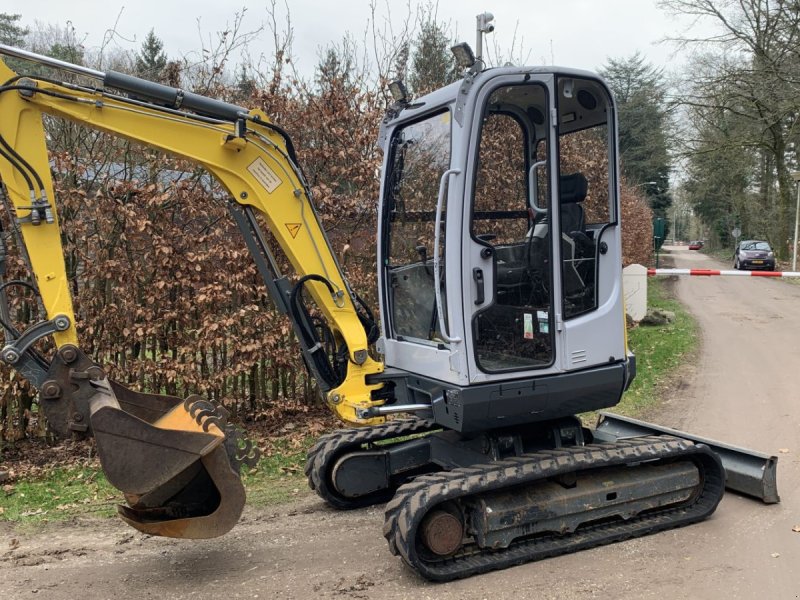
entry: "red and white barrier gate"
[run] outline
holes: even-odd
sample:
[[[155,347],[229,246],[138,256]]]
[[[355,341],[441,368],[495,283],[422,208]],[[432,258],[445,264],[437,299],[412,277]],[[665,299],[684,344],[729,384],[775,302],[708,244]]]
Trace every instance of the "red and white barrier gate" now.
[[[646,270],[648,276],[669,275],[704,276],[745,276],[762,277],[787,278],[800,277],[800,272],[753,271],[727,270],[699,269],[662,269],[650,268]]]
[[[626,312],[633,320],[639,322],[647,313],[647,281],[649,277],[674,275],[681,276],[698,276],[702,277],[717,276],[788,278],[800,278],[800,272],[750,271],[704,269],[647,268],[641,265],[633,264],[623,269],[623,283],[625,299]]]

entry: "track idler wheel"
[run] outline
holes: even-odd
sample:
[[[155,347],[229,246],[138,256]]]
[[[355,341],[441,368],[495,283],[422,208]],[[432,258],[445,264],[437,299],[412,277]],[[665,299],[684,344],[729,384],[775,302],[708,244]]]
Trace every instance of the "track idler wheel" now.
[[[420,539],[425,548],[439,557],[449,557],[456,553],[463,545],[465,529],[463,517],[458,510],[454,508],[441,507],[433,510],[425,516],[420,526]]]

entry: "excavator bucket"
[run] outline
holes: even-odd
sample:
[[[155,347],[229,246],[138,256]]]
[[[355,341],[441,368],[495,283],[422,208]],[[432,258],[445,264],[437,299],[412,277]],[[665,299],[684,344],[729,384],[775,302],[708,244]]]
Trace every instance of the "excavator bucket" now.
[[[68,366],[63,362],[63,349],[53,362],[49,373],[52,377],[42,388],[43,404],[50,420],[64,411],[63,403],[58,411],[52,400],[62,403],[66,399],[72,402],[71,416],[68,420],[74,431],[75,416],[87,411],[90,430],[95,437],[100,462],[109,482],[124,494],[128,506],[118,506],[120,517],[137,530],[152,535],[180,538],[209,538],[223,535],[236,524],[244,507],[245,493],[239,474],[242,465],[255,466],[259,455],[253,444],[227,422],[227,411],[195,395],[184,400],[176,397],[135,392],[105,377],[101,370],[81,353]],[[48,398],[47,391],[55,391],[57,386],[59,398]],[[85,418],[77,418],[79,425]]]

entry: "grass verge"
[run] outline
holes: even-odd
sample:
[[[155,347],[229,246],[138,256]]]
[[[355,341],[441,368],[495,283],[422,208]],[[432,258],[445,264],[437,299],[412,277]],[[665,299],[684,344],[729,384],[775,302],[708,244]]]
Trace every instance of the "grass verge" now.
[[[30,524],[55,520],[61,520],[80,515],[110,516],[115,513],[114,505],[122,499],[120,493],[108,483],[100,469],[92,466],[75,466],[53,469],[44,476],[33,479],[24,479],[12,484],[4,485],[0,493],[0,519],[23,524]]]
[[[0,521],[7,521],[23,527],[84,516],[107,517],[116,514],[116,505],[124,501],[122,494],[108,483],[99,465],[56,468],[37,478],[23,479],[0,487]],[[315,439],[309,436],[277,439],[271,442],[257,468],[243,476],[248,498],[248,504],[258,506],[282,503],[310,493],[303,472],[304,457]]]
[[[264,506],[272,504],[284,503],[292,499],[306,495],[310,493],[303,470],[307,451],[315,441],[315,437],[309,436],[301,438],[286,438],[275,440],[259,463],[258,468],[249,473],[245,474],[243,478],[247,492],[248,504],[256,506]]]
[[[637,359],[637,372],[635,380],[618,405],[614,408],[614,412],[630,416],[637,416],[655,405],[663,392],[663,387],[675,377],[677,369],[690,357],[697,347],[697,326],[695,320],[677,300],[672,297],[669,290],[670,282],[652,277],[648,282],[648,307],[675,312],[675,322],[662,326],[653,326],[641,325],[629,331],[629,345]]]

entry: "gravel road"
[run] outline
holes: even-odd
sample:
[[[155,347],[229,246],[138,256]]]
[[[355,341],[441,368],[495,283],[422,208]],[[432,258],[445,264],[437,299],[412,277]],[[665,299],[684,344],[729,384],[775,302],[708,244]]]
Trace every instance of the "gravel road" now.
[[[89,520],[48,525],[43,530],[28,532],[0,524],[0,598],[86,600],[113,598],[232,598],[487,599],[521,598],[552,599],[792,599],[800,597],[800,534],[791,530],[800,523],[800,467],[800,405],[797,394],[800,371],[800,287],[785,282],[751,278],[695,278],[678,281],[678,294],[696,316],[702,329],[702,349],[695,365],[684,373],[652,421],[781,456],[777,475],[782,504],[769,506],[728,493],[712,518],[694,526],[446,584],[430,584],[420,579],[391,556],[381,535],[382,507],[343,513],[330,510],[308,494],[293,504],[265,509],[247,509],[242,523],[222,539],[197,542],[166,540],[139,535],[115,520]],[[701,254],[675,248],[676,266],[714,268],[716,263]]]

